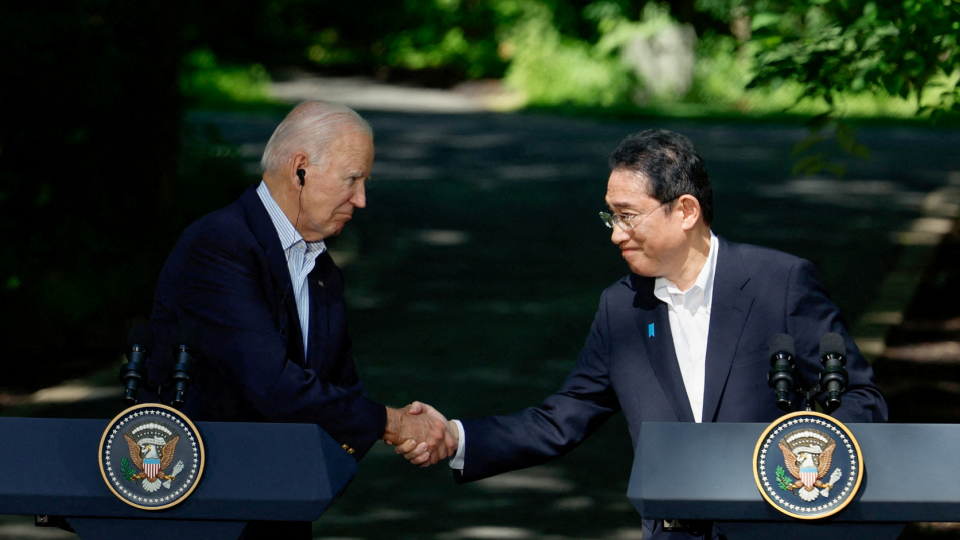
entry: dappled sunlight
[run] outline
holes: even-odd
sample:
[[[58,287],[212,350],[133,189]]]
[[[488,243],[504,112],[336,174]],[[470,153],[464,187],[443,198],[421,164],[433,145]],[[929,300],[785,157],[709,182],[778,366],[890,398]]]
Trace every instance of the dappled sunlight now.
[[[915,245],[936,246],[940,241],[941,237],[949,231],[953,225],[953,220],[944,218],[925,217],[914,220],[906,231],[897,232],[892,234],[892,240],[898,244],[907,245]]]
[[[321,77],[303,72],[295,74],[290,80],[272,83],[269,93],[272,98],[282,102],[293,104],[306,100],[317,99],[337,102],[356,109],[413,112],[474,113],[488,109],[482,99],[465,94],[459,94],[443,90],[404,87],[385,84],[369,77]]]
[[[416,234],[420,241],[431,246],[455,246],[464,244],[469,241],[469,234],[463,231],[451,230],[421,230]]]
[[[821,178],[808,178],[791,179],[780,185],[762,185],[758,190],[763,196],[774,197],[784,197],[803,196],[826,202],[832,202],[841,201],[843,197],[848,197],[853,195],[864,196],[889,196],[898,192],[901,188],[891,181],[881,180],[864,180]]]
[[[324,516],[323,521],[326,524],[346,524],[373,523],[410,520],[417,516],[417,512],[407,509],[402,509],[387,507],[375,507],[366,510],[362,513],[353,515],[347,515],[340,513],[329,513]]]
[[[883,353],[884,359],[930,364],[960,364],[960,342],[954,341],[938,341],[940,342],[918,343],[887,347]],[[960,394],[960,386],[954,385],[951,391]]]
[[[39,527],[35,526],[33,516],[0,516],[0,538],[7,540],[61,540],[76,539],[77,535],[57,528]]]
[[[562,469],[552,467],[542,466],[537,468],[511,472],[481,480],[476,483],[480,488],[495,492],[521,490],[550,493],[567,493],[573,491],[574,483],[562,478]]]
[[[568,165],[553,163],[543,163],[539,164],[529,164],[507,165],[495,168],[495,173],[500,180],[534,180],[534,181],[577,179],[588,177],[595,168],[588,165],[580,164]]]
[[[526,529],[512,527],[492,526],[474,526],[455,530],[449,533],[439,534],[435,537],[439,540],[457,540],[462,539],[491,540],[522,540],[540,538],[531,531]]]
[[[371,178],[377,181],[388,180],[432,180],[437,179],[440,175],[439,169],[428,165],[420,165],[401,162],[376,160],[372,168]]]
[[[587,509],[592,507],[596,504],[593,498],[585,496],[579,496],[575,497],[569,497],[557,500],[553,505],[556,509],[564,511],[574,511]]]

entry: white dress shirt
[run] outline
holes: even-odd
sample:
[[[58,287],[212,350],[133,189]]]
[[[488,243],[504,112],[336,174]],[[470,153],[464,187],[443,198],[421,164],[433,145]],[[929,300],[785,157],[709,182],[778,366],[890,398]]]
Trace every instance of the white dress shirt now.
[[[654,295],[667,304],[670,328],[679,365],[688,397],[696,422],[702,422],[702,417],[705,371],[705,360],[714,281],[719,243],[715,234],[711,231],[710,249],[708,257],[693,286],[686,291],[682,291],[667,278],[656,278],[654,286]],[[462,423],[458,420],[454,420],[459,430],[459,442],[456,455],[448,461],[452,469],[463,470],[465,460],[465,433]]]
[[[710,249],[708,257],[693,286],[686,291],[682,291],[668,279],[662,277],[655,280],[654,291],[655,296],[667,305],[670,328],[677,358],[690,405],[696,422],[702,422],[702,417],[705,371],[705,360],[712,302],[713,287],[719,242],[711,231]]]
[[[257,189],[258,194],[266,209],[277,231],[286,258],[298,313],[304,349],[304,358],[308,357],[307,348],[308,343],[310,304],[309,297],[308,275],[314,268],[316,258],[327,249],[323,240],[316,242],[306,242],[274,200],[265,182],[261,182]]]

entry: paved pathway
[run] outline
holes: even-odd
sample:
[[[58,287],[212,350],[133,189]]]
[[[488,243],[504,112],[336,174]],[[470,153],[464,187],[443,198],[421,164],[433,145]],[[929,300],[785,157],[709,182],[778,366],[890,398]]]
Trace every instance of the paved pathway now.
[[[600,291],[626,272],[596,214],[603,208],[607,155],[625,134],[649,127],[666,127],[690,136],[706,160],[717,192],[715,230],[730,239],[767,245],[812,259],[869,353],[881,352],[883,331],[896,320],[931,249],[951,223],[945,214],[929,211],[960,166],[960,133],[905,128],[861,129],[860,136],[874,151],[870,162],[840,157],[850,171],[844,179],[792,176],[792,146],[806,136],[804,128],[761,125],[666,122],[606,122],[539,115],[361,110],[376,131],[377,158],[368,192],[369,205],[332,246],[346,264],[352,331],[361,369],[373,395],[397,404],[421,398],[453,416],[464,417],[510,412],[536,403],[560,384],[588,330]],[[632,455],[623,420],[618,417],[573,454],[549,465],[457,488],[445,469],[416,470],[402,467],[385,447],[372,453],[347,495],[314,528],[319,537],[468,539],[473,538],[639,538],[639,521],[624,496]],[[195,114],[192,122],[213,122],[254,159],[278,119]]]
[[[358,107],[375,129],[377,158],[368,191],[368,205],[330,246],[345,269],[355,355],[372,397],[398,406],[420,398],[456,418],[508,412],[537,403],[563,381],[589,328],[601,290],[627,272],[596,213],[603,209],[607,155],[625,134],[649,127],[667,127],[692,138],[706,161],[715,186],[715,230],[729,239],[775,247],[813,260],[868,352],[881,352],[883,331],[898,318],[932,246],[950,226],[952,172],[960,169],[960,132],[895,127],[861,129],[860,136],[874,152],[870,162],[840,157],[849,170],[845,179],[792,176],[792,146],[807,135],[803,128],[744,124],[703,124],[672,121],[598,121],[540,115],[486,113],[474,98],[435,91],[418,93],[355,80],[313,81],[278,86],[277,95],[293,100],[312,98],[340,99]],[[341,501],[314,526],[316,537],[379,539],[637,539],[640,529],[638,517],[624,496],[633,455],[624,420],[618,415],[574,453],[545,466],[458,488],[443,466],[420,471],[403,463],[380,445],[364,461],[360,473]],[[213,125],[246,156],[251,172],[279,117],[194,111],[188,122]],[[29,538],[19,522],[0,523],[0,536]],[[390,110],[399,98],[403,110]]]

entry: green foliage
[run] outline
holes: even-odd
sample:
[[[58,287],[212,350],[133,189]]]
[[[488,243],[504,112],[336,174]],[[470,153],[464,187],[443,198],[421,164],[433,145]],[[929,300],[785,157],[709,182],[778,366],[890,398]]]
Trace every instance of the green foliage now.
[[[137,475],[136,470],[135,471],[127,457],[123,457],[120,464],[121,472],[125,480],[131,481],[133,476]]]
[[[786,473],[782,466],[777,466],[776,471],[776,476],[779,487],[784,490],[790,490],[793,483],[792,479],[786,476]]]
[[[402,2],[385,2],[371,9],[386,15],[355,20],[360,15],[366,15],[356,10],[348,16],[327,18],[324,22],[326,26],[313,32],[306,46],[306,58],[323,67],[351,67],[396,68],[404,70],[450,70],[465,78],[498,77],[503,74],[505,63],[498,50],[497,32],[499,27],[508,22],[513,7],[509,0],[406,0]]]
[[[268,104],[273,102],[269,96],[270,77],[265,68],[258,63],[245,67],[219,65],[215,54],[206,48],[193,51],[185,57],[180,78],[180,86],[182,94],[193,106],[206,107],[222,107],[234,104]]]
[[[957,37],[960,26],[960,3],[952,0],[903,0],[888,2],[853,0],[808,2],[804,0],[768,1],[753,2],[752,9],[753,42],[759,46],[757,72],[750,86],[772,85],[784,80],[794,81],[802,87],[803,95],[821,98],[833,108],[839,96],[867,91],[881,92],[916,101],[918,112],[937,115],[960,111],[955,73],[959,53]]]
[[[535,0],[519,2],[522,15],[514,25],[504,32],[503,48],[509,52],[511,60],[505,79],[508,84],[524,92],[528,103],[538,105],[556,105],[566,103],[584,106],[607,106],[628,102],[633,81],[627,69],[612,55],[615,45],[602,39],[594,45],[561,34],[555,26],[552,13],[546,4]],[[605,37],[622,33],[619,19],[605,18],[600,21],[600,27],[611,21],[606,27]]]

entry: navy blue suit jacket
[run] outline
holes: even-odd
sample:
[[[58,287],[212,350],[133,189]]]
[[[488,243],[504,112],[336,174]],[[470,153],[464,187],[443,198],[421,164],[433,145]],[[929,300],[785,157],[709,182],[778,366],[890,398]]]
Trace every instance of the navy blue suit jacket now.
[[[604,291],[589,335],[575,365],[561,389],[537,406],[509,415],[462,421],[466,435],[464,470],[456,475],[458,482],[467,482],[543,463],[572,450],[618,410],[625,412],[634,448],[643,422],[694,422],[694,417],[684,386],[671,335],[666,304],[654,296],[654,279],[631,274]],[[806,388],[816,383],[819,371],[819,341],[826,333],[836,332],[843,336],[848,354],[849,387],[834,417],[844,422],[886,422],[887,409],[884,397],[873,381],[873,372],[850,337],[836,305],[828,297],[810,262],[787,254],[755,246],[732,243],[720,238],[706,353],[705,385],[702,417],[704,422],[770,422],[783,414],[775,405],[774,393],[767,384],[769,342],[775,333],[787,333],[795,339],[800,373]]]
[[[149,364],[152,380],[163,381],[173,361],[174,333],[178,321],[190,321],[199,328],[196,382],[188,393],[185,411],[193,420],[224,421],[316,423],[339,442],[353,448],[358,461],[383,434],[386,421],[385,407],[369,399],[356,372],[346,328],[343,275],[326,251],[319,256],[309,277],[310,309],[308,351],[304,350],[298,314],[286,260],[276,229],[254,188],[231,205],[199,219],[185,230],[164,266],[157,287],[151,325],[155,335],[155,348]]]

